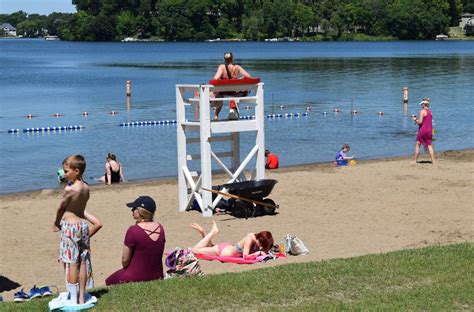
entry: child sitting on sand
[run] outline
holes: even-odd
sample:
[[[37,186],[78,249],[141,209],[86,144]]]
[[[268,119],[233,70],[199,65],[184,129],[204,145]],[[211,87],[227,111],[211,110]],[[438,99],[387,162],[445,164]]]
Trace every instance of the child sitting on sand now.
[[[227,242],[221,243],[214,245],[211,240],[219,231],[215,221],[213,221],[213,226],[210,232],[206,234],[203,228],[199,224],[195,223],[191,224],[190,226],[201,234],[202,238],[192,249],[192,252],[196,254],[201,254],[213,256],[236,257],[248,258],[265,255],[273,248],[274,241],[271,232],[267,231],[262,231],[258,233],[249,233],[238,242],[234,244]]]
[[[64,177],[68,182],[65,188],[63,198],[58,208],[55,221],[53,227],[53,232],[61,231],[59,256],[64,265],[66,273],[66,287],[69,294],[66,298],[58,297],[51,302],[56,308],[71,305],[84,304],[86,283],[93,288],[91,264],[90,263],[90,237],[94,235],[102,226],[100,221],[85,210],[89,197],[89,188],[82,178],[86,167],[86,163],[84,157],[80,155],[72,155],[63,160]],[[90,228],[87,222],[88,220],[91,224]]]
[[[350,151],[350,146],[347,144],[343,144],[342,148],[341,149],[336,155],[335,160],[336,160],[335,163],[337,166],[346,166],[350,163],[347,162],[354,160],[354,156],[350,157],[345,154]]]

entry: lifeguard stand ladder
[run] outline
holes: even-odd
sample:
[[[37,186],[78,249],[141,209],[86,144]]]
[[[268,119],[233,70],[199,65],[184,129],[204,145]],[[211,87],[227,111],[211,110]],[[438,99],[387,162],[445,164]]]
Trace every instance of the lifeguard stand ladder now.
[[[250,178],[258,180],[264,179],[265,170],[264,145],[264,96],[263,83],[248,83],[236,81],[236,84],[214,85],[209,84],[199,85],[176,85],[177,140],[179,203],[179,211],[186,211],[192,206],[194,199],[198,203],[204,216],[209,217],[213,215],[213,210],[222,198],[222,195],[218,195],[213,202],[211,192],[203,190],[201,188],[212,189],[212,157],[229,176],[227,183],[243,181],[247,180],[244,171],[252,158],[256,156],[255,165]],[[254,106],[255,110],[255,119],[227,120],[228,109],[231,98],[237,103]],[[256,132],[255,144],[241,164],[240,161],[240,132],[251,131]],[[239,91],[242,90],[250,90],[250,95],[245,97],[238,97],[229,95],[219,98],[211,97],[211,92],[220,92]],[[220,121],[212,121],[210,103],[223,100],[223,106],[220,116]],[[227,152],[213,152],[211,142],[230,141],[231,150]],[[196,144],[200,143],[200,154],[188,154],[188,144]],[[200,160],[200,173],[188,169],[188,162]],[[230,168],[220,158],[231,157]],[[194,136],[187,137],[193,132]],[[224,188],[221,192],[227,192]],[[200,134],[196,137],[196,132]]]

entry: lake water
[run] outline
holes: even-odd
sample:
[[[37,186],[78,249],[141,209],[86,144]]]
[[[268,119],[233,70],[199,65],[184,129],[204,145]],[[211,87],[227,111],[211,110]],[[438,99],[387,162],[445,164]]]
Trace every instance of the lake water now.
[[[233,51],[237,63],[242,65],[254,76],[261,77],[265,85],[265,113],[303,113],[309,105],[313,109],[307,118],[265,119],[266,147],[279,154],[281,166],[330,161],[344,142],[350,144],[357,158],[363,159],[412,154],[417,128],[403,112],[403,86],[409,87],[409,104],[408,115],[419,112],[418,103],[422,97],[430,97],[436,131],[435,150],[474,148],[473,124],[474,92],[474,42],[450,41],[403,42],[230,43],[92,43],[32,40],[0,40],[0,148],[0,193],[57,187],[56,171],[66,155],[77,153],[84,155],[87,161],[86,178],[103,175],[106,153],[112,150],[124,165],[126,178],[132,180],[176,176],[176,125],[166,125],[139,127],[119,127],[120,122],[175,119],[175,85],[182,83],[203,84],[211,78],[225,51]],[[9,133],[7,129],[79,125],[85,126],[84,130],[42,133]],[[126,106],[125,81],[132,81],[132,107],[129,112]],[[242,141],[242,152],[246,153],[251,147],[251,134],[244,134]],[[334,108],[339,108],[342,112],[335,115]],[[351,110],[360,111],[357,115],[350,114]],[[56,113],[63,114],[60,118],[52,117]],[[254,112],[242,110],[243,115]],[[221,117],[228,115],[224,108]],[[36,117],[24,118],[28,113]],[[81,116],[87,110],[89,117]]]

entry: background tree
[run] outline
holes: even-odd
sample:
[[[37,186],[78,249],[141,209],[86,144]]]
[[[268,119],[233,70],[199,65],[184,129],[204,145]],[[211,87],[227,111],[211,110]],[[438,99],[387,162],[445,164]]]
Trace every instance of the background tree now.
[[[306,32],[309,31],[309,27],[314,25],[314,22],[315,18],[313,12],[313,11],[310,6],[305,5],[302,3],[297,3],[295,9],[294,15],[295,19],[295,29],[297,34],[304,37]]]
[[[245,14],[242,20],[242,27],[243,37],[249,40],[258,40],[264,38],[264,34],[259,31],[264,28],[263,27],[263,18],[261,10],[257,10],[250,16],[246,16]]]
[[[330,19],[329,22],[332,32],[333,33],[335,38],[340,38],[345,27],[346,27],[343,20],[340,15],[337,11],[334,11],[332,14]]]
[[[35,14],[30,14],[27,19],[21,22],[17,26],[17,34],[21,34],[25,37],[35,38],[33,37],[40,37],[48,35],[47,24],[47,17],[43,15]]]
[[[59,33],[59,29],[65,27],[70,20],[73,15],[74,14],[66,13],[60,13],[54,12],[50,14],[49,14],[46,19],[46,26],[45,26],[49,35],[58,35]]]
[[[463,13],[463,4],[461,0],[448,0],[449,7],[450,25],[451,26],[459,26],[459,22]]]
[[[447,27],[449,24],[449,14],[448,16],[449,4],[444,0],[433,0],[429,1],[417,0],[400,0],[389,5],[387,29],[389,30],[390,35],[403,39],[434,39],[438,33],[447,33]]]
[[[163,0],[157,4],[159,22],[161,29],[161,34],[167,41],[188,40],[192,38],[194,34],[189,16],[191,15],[189,8],[184,0]]]
[[[129,11],[123,11],[117,16],[116,33],[119,38],[129,37],[132,36],[136,34],[137,24],[137,22],[135,16]]]
[[[179,40],[195,40],[199,41],[212,38],[245,38],[251,40],[261,40],[266,38],[304,36],[311,30],[316,29],[324,32],[324,38],[340,40],[351,39],[354,34],[361,32],[368,35],[396,37],[402,39],[432,39],[437,34],[446,33],[449,25],[457,25],[461,13],[474,9],[473,0],[286,0],[102,0],[72,0],[79,12],[68,16],[56,15],[47,18],[46,27],[36,14],[29,16],[24,12],[20,11],[10,15],[0,15],[1,22],[9,22],[15,26],[20,24],[20,29],[30,36],[39,36],[46,28],[49,34],[57,34],[64,40],[119,40],[131,36],[141,38],[156,36],[170,41]]]
[[[462,1],[463,7],[463,13],[474,13],[474,0],[464,0]]]
[[[13,14],[1,14],[0,17],[0,23],[8,23],[15,27],[22,22],[26,21],[28,17],[28,15],[27,13],[20,10],[20,11],[12,13]]]
[[[77,11],[83,11],[89,14],[94,15],[98,15],[100,11],[101,5],[101,0],[72,0],[72,4],[76,6]]]

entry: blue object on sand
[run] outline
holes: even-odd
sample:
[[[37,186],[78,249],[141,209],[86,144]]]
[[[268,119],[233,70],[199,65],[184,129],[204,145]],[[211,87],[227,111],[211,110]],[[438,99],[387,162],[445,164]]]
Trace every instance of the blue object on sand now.
[[[97,298],[89,294],[86,294],[85,297],[86,302],[83,304],[72,304],[69,299],[69,292],[61,292],[58,297],[51,300],[48,304],[50,311],[58,311],[56,310],[65,311],[76,311],[88,309],[93,307],[97,302]]]

